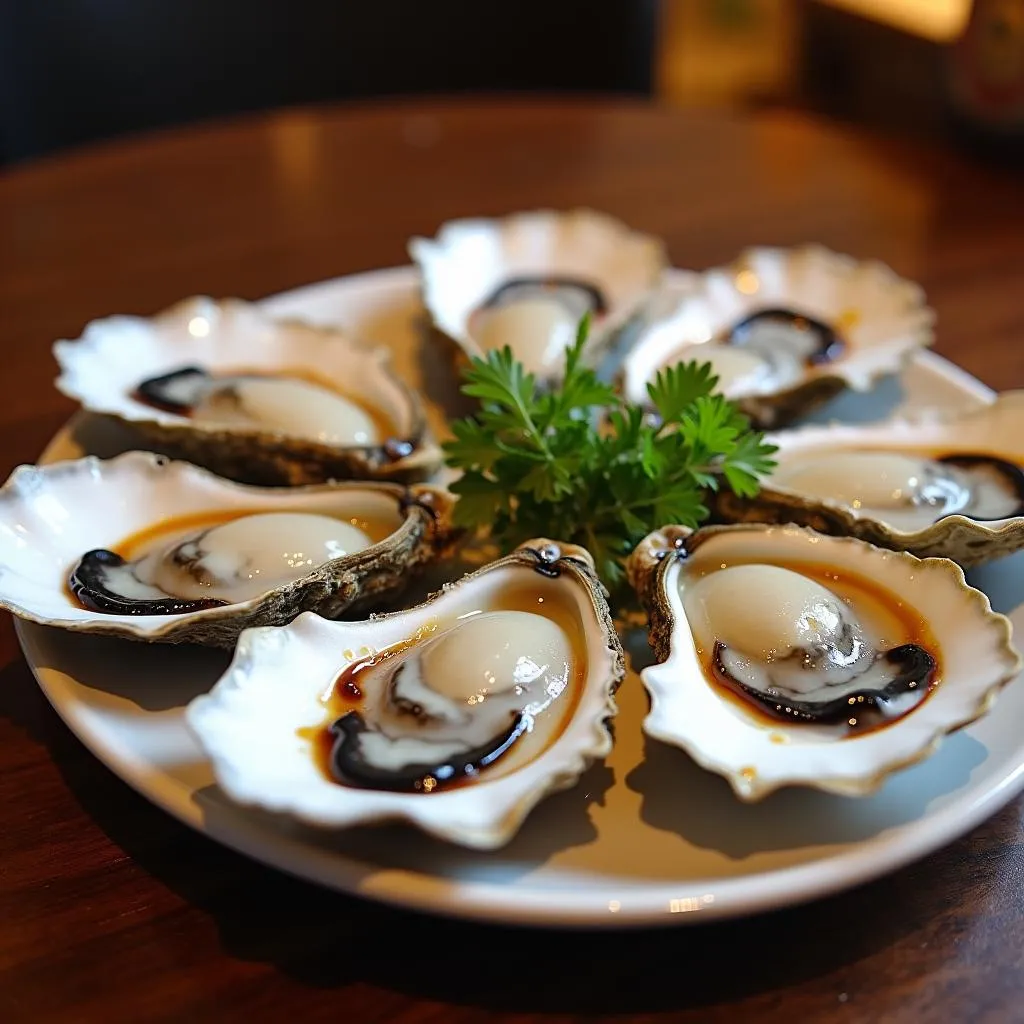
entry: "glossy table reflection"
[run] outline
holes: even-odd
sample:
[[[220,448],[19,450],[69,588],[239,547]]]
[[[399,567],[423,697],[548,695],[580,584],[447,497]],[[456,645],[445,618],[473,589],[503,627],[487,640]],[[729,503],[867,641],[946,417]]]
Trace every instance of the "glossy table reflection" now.
[[[746,244],[816,241],[856,255],[877,257],[924,284],[940,318],[937,349],[995,388],[1024,387],[1024,189],[1018,179],[953,156],[865,138],[789,114],[746,119],[673,113],[631,104],[501,101],[300,112],[172,133],[27,165],[0,178],[0,321],[5,339],[0,391],[0,457],[3,473],[32,460],[73,409],[53,388],[52,339],[77,336],[86,320],[116,311],[149,314],[193,292],[253,298],[338,274],[403,263],[408,236],[432,233],[444,218],[538,207],[595,206],[666,238],[674,264],[699,267],[727,260]],[[557,934],[447,922],[365,904],[278,875],[200,838],[144,802],[86,753],[45,703],[22,661],[7,617],[0,626],[0,1017],[3,1021],[322,1019],[449,1022],[614,1015],[623,1020],[1013,1020],[1019,1013],[1019,958],[1024,929],[1021,800],[946,850],[875,884],[808,906],[731,924],[627,934]]]

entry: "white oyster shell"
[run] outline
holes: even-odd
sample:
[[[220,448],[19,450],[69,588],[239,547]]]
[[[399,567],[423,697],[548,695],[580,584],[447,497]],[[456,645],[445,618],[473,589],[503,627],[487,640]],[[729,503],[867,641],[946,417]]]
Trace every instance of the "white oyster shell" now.
[[[332,616],[396,596],[419,568],[445,553],[454,542],[448,515],[452,501],[446,492],[423,487],[370,482],[316,485],[297,488],[259,488],[224,480],[198,467],[145,452],[129,452],[106,461],[95,457],[16,469],[0,491],[0,605],[22,618],[71,630],[147,641],[190,642],[232,647],[243,627],[287,622],[308,608]],[[395,520],[395,531],[382,541],[360,551],[324,563],[296,581],[246,601],[182,614],[160,615],[121,615],[88,610],[72,597],[67,586],[69,572],[88,550],[110,547],[163,520],[228,510],[319,513]]]
[[[406,821],[441,839],[472,848],[493,849],[508,843],[532,808],[547,794],[572,786],[591,761],[607,756],[613,743],[607,723],[617,712],[613,694],[624,673],[624,659],[601,585],[593,574],[589,554],[574,546],[550,549],[552,542],[540,539],[444,588],[417,607],[359,622],[330,622],[311,614],[301,615],[285,627],[248,630],[241,635],[232,664],[208,694],[197,698],[187,707],[187,721],[213,765],[218,784],[237,803],[280,813],[317,827],[336,828],[391,821]],[[327,712],[323,698],[340,671],[369,654],[406,641],[433,623],[454,624],[456,617],[496,599],[514,574],[534,578],[540,586],[564,588],[585,633],[587,676],[575,708],[563,731],[534,760],[488,780],[486,768],[478,781],[432,792],[393,792],[342,786],[324,776],[301,730],[323,726]],[[533,573],[542,547],[550,548],[548,562],[559,574],[555,579]]]
[[[937,749],[943,736],[971,723],[989,710],[1000,688],[1018,673],[1022,661],[1011,643],[1011,623],[992,611],[986,595],[967,586],[961,569],[948,559],[918,559],[908,554],[883,550],[852,538],[831,538],[802,527],[744,525],[704,528],[689,541],[690,530],[669,526],[646,537],[631,556],[628,572],[650,615],[651,644],[660,662],[640,673],[652,703],[642,728],[651,737],[682,748],[702,767],[726,777],[739,799],[753,802],[784,786],[805,786],[849,796],[863,796],[875,791],[891,773],[922,760]],[[727,699],[706,679],[683,608],[678,584],[690,560],[673,557],[678,545],[698,542],[697,551],[714,562],[757,560],[798,570],[801,564],[824,565],[869,579],[913,609],[927,622],[939,648],[940,681],[925,700],[904,716],[876,730],[839,737],[833,727],[766,719],[746,712],[739,701]]]
[[[836,359],[804,368],[801,378],[783,386],[770,382],[723,387],[723,393],[736,401],[759,428],[780,427],[847,388],[866,392],[880,377],[898,372],[915,351],[932,343],[934,316],[919,285],[901,278],[879,261],[859,261],[815,245],[793,248],[756,247],[748,249],[729,265],[692,274],[657,296],[623,362],[621,379],[624,395],[634,403],[647,403],[647,385],[666,362],[701,360],[701,347],[758,311],[780,307],[814,319],[834,329],[846,344]]]
[[[877,513],[869,514],[837,500],[811,497],[785,487],[773,477],[766,478],[758,495],[748,501],[724,492],[716,497],[716,512],[728,522],[794,522],[829,534],[854,536],[883,547],[911,552],[919,557],[947,557],[967,567],[1009,554],[1024,547],[1024,516],[982,521],[955,513],[917,530],[901,529],[882,520]],[[1020,467],[1024,466],[1024,390],[1001,393],[992,403],[964,412],[926,411],[914,417],[899,417],[868,425],[835,424],[805,427],[768,435],[766,439],[778,447],[776,458],[781,468],[800,455],[861,450],[926,455],[985,454]]]
[[[424,301],[436,327],[450,337],[470,356],[481,355],[481,347],[468,328],[471,314],[502,284],[518,276],[564,276],[587,281],[601,289],[608,304],[605,316],[593,320],[585,356],[592,361],[611,341],[615,333],[634,315],[659,282],[667,260],[661,240],[634,231],[612,217],[586,209],[563,212],[544,210],[514,214],[500,219],[475,218],[452,221],[443,225],[434,239],[412,238],[408,250],[422,273]],[[562,350],[546,353],[544,359],[534,364],[524,350],[512,346],[515,355],[543,380],[558,380],[563,370]]]
[[[53,351],[61,370],[56,387],[91,412],[119,418],[171,456],[184,458],[233,479],[260,484],[303,484],[335,479],[393,479],[407,482],[426,478],[440,463],[440,451],[429,435],[420,398],[393,373],[388,349],[361,344],[339,330],[270,317],[259,306],[235,299],[216,301],[205,296],[184,300],[153,317],[115,316],[90,322],[79,339],[56,341]],[[320,381],[346,398],[375,410],[393,429],[392,438],[412,444],[408,453],[396,458],[384,454],[384,444],[344,446],[315,441],[268,429],[206,422],[160,409],[133,397],[138,383],[192,365],[212,373],[292,374]]]

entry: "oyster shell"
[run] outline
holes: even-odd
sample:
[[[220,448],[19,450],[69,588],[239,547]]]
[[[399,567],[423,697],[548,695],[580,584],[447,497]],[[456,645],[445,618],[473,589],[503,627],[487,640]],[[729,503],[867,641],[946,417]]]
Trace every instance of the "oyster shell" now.
[[[574,341],[581,316],[589,310],[593,317],[585,358],[593,361],[611,344],[617,331],[629,321],[658,284],[667,261],[661,240],[635,232],[611,217],[584,208],[562,213],[544,210],[516,214],[499,219],[463,219],[444,224],[434,239],[412,238],[408,250],[422,273],[424,300],[435,326],[471,357],[508,344],[527,370],[549,384],[558,381],[563,370],[564,350]]]
[[[650,616],[650,643],[659,662],[640,673],[652,703],[642,728],[649,736],[685,749],[702,767],[726,777],[741,800],[754,801],[783,786],[801,785],[849,796],[869,795],[893,772],[930,756],[944,737],[988,712],[1000,688],[1017,674],[1022,660],[1011,644],[1010,620],[992,611],[986,596],[966,585],[962,570],[951,561],[882,550],[855,539],[828,537],[798,526],[742,525],[691,530],[668,526],[642,540],[628,562],[629,576]]]
[[[229,648],[246,627],[285,623],[307,609],[331,616],[378,605],[396,596],[419,569],[446,554],[457,537],[450,524],[451,497],[445,492],[418,485],[410,487],[380,482],[354,482],[285,489],[255,487],[227,481],[193,465],[144,452],[129,452],[107,461],[91,457],[39,467],[19,466],[0,491],[0,533],[6,540],[0,574],[0,605],[24,619],[77,631],[150,641],[188,642]],[[298,537],[312,554],[298,555],[294,548],[274,559],[264,542],[275,535],[284,518],[288,542]],[[232,527],[247,522],[263,523],[254,536],[231,539]],[[327,536],[308,533],[308,527],[327,520],[338,528]],[[251,585],[255,572],[271,577],[262,585]],[[110,548],[135,550],[126,558]],[[247,562],[254,551],[263,561]]]
[[[78,340],[56,342],[53,350],[61,369],[56,388],[92,412],[120,419],[168,455],[184,458],[228,478],[250,483],[298,485],[337,479],[386,479],[402,482],[425,480],[440,466],[441,452],[430,436],[420,398],[392,373],[388,350],[355,343],[340,331],[270,317],[257,306],[236,299],[221,301],[200,297],[185,300],[152,318],[117,316],[91,322]]]
[[[492,850],[511,839],[530,810],[547,794],[572,786],[589,763],[608,754],[613,743],[607,721],[617,712],[613,694],[624,673],[624,658],[592,560],[584,549],[539,539],[447,586],[417,607],[359,622],[332,622],[304,614],[285,627],[248,630],[240,638],[233,662],[208,695],[199,696],[187,707],[187,722],[211,761],[219,785],[236,802],[290,815],[310,825],[332,828],[397,820],[408,822],[440,838],[469,847]]]
[[[922,289],[876,261],[860,262],[815,245],[792,249],[750,248],[730,265],[690,276],[658,298],[659,305],[672,311],[649,315],[622,362],[621,385],[628,401],[647,403],[647,385],[661,367],[692,359],[711,361],[719,381],[719,390],[737,403],[757,428],[780,428],[847,389],[866,391],[882,376],[898,372],[914,351],[932,344],[934,312],[926,305]]]
[[[1024,391],[1004,392],[991,404],[952,415],[936,411],[874,424],[811,426],[768,436],[777,447],[777,467],[756,497],[744,500],[724,491],[714,497],[716,514],[727,522],[794,522],[831,535],[851,535],[882,547],[908,551],[920,557],[948,557],[967,567],[1012,553],[1024,544]]]

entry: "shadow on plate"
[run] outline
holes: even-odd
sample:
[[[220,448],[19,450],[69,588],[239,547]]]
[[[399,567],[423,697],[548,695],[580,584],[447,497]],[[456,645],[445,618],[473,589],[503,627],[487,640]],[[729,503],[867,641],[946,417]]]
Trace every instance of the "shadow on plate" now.
[[[400,824],[359,827],[332,833],[306,827],[279,816],[247,811],[243,815],[215,785],[196,792],[194,799],[202,811],[209,832],[228,840],[240,830],[256,836],[270,828],[301,845],[303,850],[312,845],[324,853],[341,855],[365,865],[365,876],[384,870],[405,871],[474,882],[508,885],[545,865],[555,854],[596,841],[597,833],[589,815],[592,804],[602,805],[614,778],[612,770],[598,763],[585,772],[576,787],[545,799],[530,815],[514,839],[494,855],[454,846]]]
[[[1024,550],[970,569],[966,574],[967,580],[970,585],[985,592],[988,596],[994,610],[1009,615],[1024,604]]]
[[[868,392],[844,391],[820,408],[800,420],[795,426],[812,425],[827,425],[836,421],[849,424],[870,423],[893,416],[906,397],[899,376],[891,375],[883,378]]]
[[[330,892],[263,867],[194,832],[149,804],[87,753],[49,707],[20,660],[0,672],[0,714],[45,745],[67,791],[86,817],[72,822],[87,843],[97,827],[129,858],[109,866],[109,885],[153,884],[171,889],[191,906],[180,911],[177,927],[194,929],[197,912],[215,921],[226,956],[268,965],[275,971],[334,999],[353,986],[353,998],[367,985],[417,998],[497,1012],[588,1014],[655,1013],[743,1000],[835,974],[839,978],[824,983],[829,999],[846,984],[849,964],[912,956],[919,965],[930,942],[939,950],[952,929],[964,935],[961,908],[1008,904],[1019,809],[1014,805],[980,830],[943,851],[888,878],[817,903],[745,920],[687,928],[636,931],[628,935],[507,928],[463,922],[398,910]],[[134,929],[104,940],[125,959],[124,971],[151,969],[149,953],[140,961]],[[551,816],[535,818],[538,827],[560,828],[558,797],[550,800]],[[459,969],[458,952],[469,951],[472,969]],[[822,941],[840,929],[842,941]],[[878,979],[860,976],[866,987]]]
[[[208,691],[227,668],[232,652],[186,644],[154,644],[118,638],[94,636],[24,622],[21,627],[26,641],[37,653],[37,662],[42,669],[56,671],[70,676],[83,686],[129,701],[146,712],[159,712],[182,707],[197,696]]]
[[[674,832],[695,846],[716,850],[734,860],[767,851],[860,842],[921,817],[933,801],[967,786],[972,771],[985,761],[986,747],[964,732],[948,737],[927,763],[893,775],[876,795],[865,798],[842,797],[797,787],[780,790],[751,805],[737,800],[725,778],[700,768],[684,751],[646,737],[644,759],[625,779],[626,785],[643,797],[641,817],[652,828]]]

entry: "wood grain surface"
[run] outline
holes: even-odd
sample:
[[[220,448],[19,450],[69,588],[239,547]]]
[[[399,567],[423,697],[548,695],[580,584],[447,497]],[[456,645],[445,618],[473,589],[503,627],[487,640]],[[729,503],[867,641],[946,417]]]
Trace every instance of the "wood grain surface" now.
[[[877,257],[924,284],[939,315],[937,350],[996,388],[1024,387],[1024,182],[947,153],[853,135],[793,115],[771,114],[749,119],[680,113],[625,103],[505,101],[327,108],[183,130],[26,165],[0,178],[0,470],[31,461],[74,408],[53,390],[52,340],[77,335],[88,319],[116,312],[150,314],[193,292],[253,298],[335,275],[407,262],[406,240],[453,216],[590,205],[666,238],[675,264],[700,268],[730,258],[746,244],[817,242],[864,257]],[[33,683],[6,616],[0,633],[0,1021],[365,1021],[454,1024],[481,1020],[560,1021],[606,1016],[625,1021],[1023,1021],[1024,854],[1020,800],[953,846],[893,876],[835,898],[746,921],[694,928],[618,934],[550,933],[442,921],[332,895],[253,864],[191,832],[145,802],[91,757],[60,722]]]

